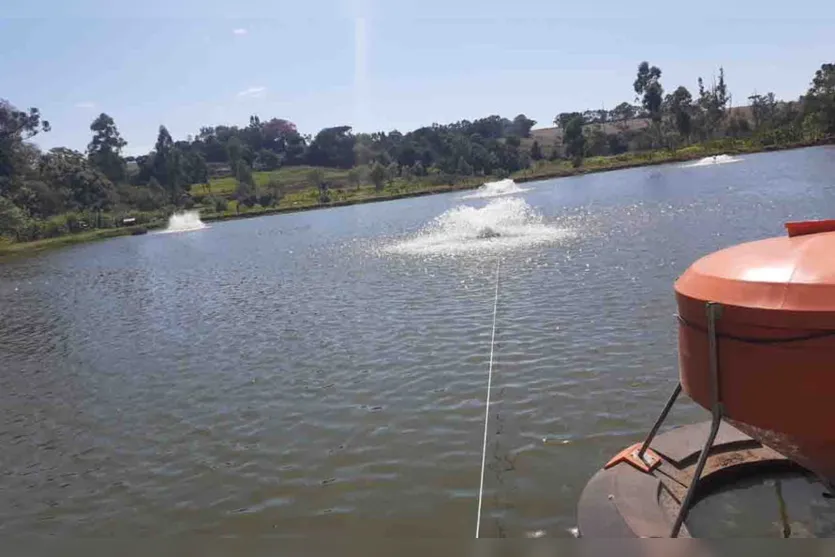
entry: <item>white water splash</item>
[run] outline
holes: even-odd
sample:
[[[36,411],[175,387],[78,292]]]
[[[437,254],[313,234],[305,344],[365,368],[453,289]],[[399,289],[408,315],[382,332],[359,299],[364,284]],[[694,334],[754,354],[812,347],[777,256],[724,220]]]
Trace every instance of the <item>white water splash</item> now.
[[[169,233],[186,232],[200,230],[207,228],[206,224],[202,222],[199,215],[199,211],[187,211],[180,213],[173,213],[169,219],[167,228],[160,233]]]
[[[462,199],[483,199],[518,194],[530,191],[530,188],[521,188],[511,179],[505,179],[499,181],[486,183],[473,193],[463,196]]]
[[[494,200],[481,209],[464,205],[448,210],[428,224],[414,237],[384,248],[389,253],[415,255],[448,255],[509,250],[553,243],[571,236],[571,231],[544,224],[542,217],[520,198]]]
[[[742,159],[723,154],[701,159],[695,162],[681,165],[686,168],[708,166],[732,163],[741,162]]]

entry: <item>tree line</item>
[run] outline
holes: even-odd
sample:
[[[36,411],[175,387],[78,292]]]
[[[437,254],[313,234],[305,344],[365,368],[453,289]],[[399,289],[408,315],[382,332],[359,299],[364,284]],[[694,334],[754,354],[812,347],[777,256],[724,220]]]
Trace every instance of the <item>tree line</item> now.
[[[91,139],[84,153],[63,147],[41,152],[30,140],[52,129],[36,107],[24,111],[0,99],[0,235],[24,241],[90,228],[114,226],[123,215],[136,215],[141,220],[176,207],[194,206],[193,184],[207,184],[212,176],[234,176],[238,186],[233,197],[242,205],[275,205],[282,197],[281,187],[274,183],[259,194],[252,173],[302,165],[349,169],[348,180],[355,187],[372,182],[378,190],[398,178],[434,177],[449,181],[458,176],[506,176],[547,160],[567,159],[580,166],[585,158],[659,149],[676,149],[719,138],[750,138],[765,147],[827,138],[835,135],[835,64],[823,64],[815,74],[807,93],[796,100],[780,101],[771,93],[749,95],[745,108],[733,110],[723,68],[709,85],[699,77],[695,95],[682,85],[665,94],[661,68],[642,61],[631,86],[636,98],[609,109],[559,113],[554,119],[560,141],[546,147],[530,136],[536,122],[521,113],[512,119],[494,115],[472,121],[464,120],[444,125],[434,124],[408,132],[354,133],[350,126],[325,127],[314,136],[301,134],[291,121],[277,118],[266,120],[251,115],[247,126],[202,127],[196,135],[175,141],[164,125],[160,127],[154,150],[143,156],[123,157],[126,143],[112,117],[102,112],[90,125]],[[329,202],[328,184],[321,169],[308,173],[308,182],[319,190],[319,202]],[[224,211],[226,199],[213,199],[213,210]]]

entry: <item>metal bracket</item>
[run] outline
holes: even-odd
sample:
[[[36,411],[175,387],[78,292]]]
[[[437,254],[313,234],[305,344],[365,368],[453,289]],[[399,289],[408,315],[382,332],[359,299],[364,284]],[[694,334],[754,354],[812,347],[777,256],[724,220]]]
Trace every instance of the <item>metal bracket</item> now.
[[[686,517],[711,448],[714,442],[722,421],[723,413],[720,390],[719,373],[718,347],[716,329],[716,321],[720,318],[722,306],[715,302],[706,302],[706,312],[708,333],[712,417],[710,433],[700,453],[691,483],[681,504],[678,515],[671,531],[670,537],[674,538],[678,537],[681,528]]]
[[[700,453],[692,480],[680,508],[670,534],[672,538],[678,537],[706,463],[707,458],[715,440],[723,417],[719,378],[718,343],[716,328],[716,322],[722,315],[722,305],[715,302],[707,302],[705,308],[706,312],[710,371],[711,406],[712,418],[710,432]],[[612,459],[605,468],[613,466],[619,462],[627,462],[639,469],[648,473],[660,463],[660,457],[649,448],[651,444],[680,394],[683,388],[679,381],[643,443],[627,448]],[[659,462],[652,462],[655,458]]]
[[[628,463],[637,469],[645,473],[651,473],[661,462],[661,458],[658,454],[651,450],[642,449],[642,444],[638,443],[625,449],[613,457],[604,467],[605,470],[624,462]]]

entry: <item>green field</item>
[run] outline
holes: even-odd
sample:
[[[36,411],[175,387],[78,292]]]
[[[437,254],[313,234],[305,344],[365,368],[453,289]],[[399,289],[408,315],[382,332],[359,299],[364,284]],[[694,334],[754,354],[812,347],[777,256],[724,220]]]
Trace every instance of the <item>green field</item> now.
[[[355,188],[347,185],[348,170],[323,168],[325,178],[330,184],[330,203],[320,204],[318,189],[309,186],[307,178],[312,166],[287,167],[273,172],[254,172],[253,176],[259,191],[272,179],[283,185],[286,193],[276,207],[239,207],[232,197],[237,184],[233,177],[212,180],[207,190],[203,185],[193,185],[191,191],[204,220],[217,220],[351,204],[476,188],[488,181],[498,180],[498,176],[446,176],[436,175],[408,178],[398,178],[379,191],[367,183]],[[642,166],[687,161],[724,153],[733,154],[763,151],[763,147],[744,140],[722,139],[710,143],[695,145],[673,151],[665,150],[626,153],[613,156],[585,158],[580,167],[575,167],[567,160],[548,161],[543,159],[530,167],[509,176],[518,182],[522,182]],[[228,210],[220,214],[203,202],[207,196],[224,197],[228,200]],[[779,148],[803,147],[807,144],[783,145]]]
[[[253,177],[257,186],[265,186],[271,179],[279,182],[287,191],[308,188],[307,176],[314,167],[306,166],[284,167],[276,171],[262,172],[254,172]],[[209,195],[232,196],[237,186],[237,182],[234,177],[211,179],[208,190],[202,185],[193,185],[191,193],[196,196]],[[340,187],[347,187],[347,180],[348,170],[323,168],[325,180]]]

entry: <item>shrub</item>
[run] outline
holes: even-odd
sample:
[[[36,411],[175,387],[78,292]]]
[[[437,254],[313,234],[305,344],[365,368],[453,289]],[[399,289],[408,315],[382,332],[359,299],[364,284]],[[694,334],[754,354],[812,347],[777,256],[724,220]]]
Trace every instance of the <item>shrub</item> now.
[[[274,196],[270,193],[264,193],[258,197],[258,203],[263,207],[269,207],[275,205],[275,200]]]

